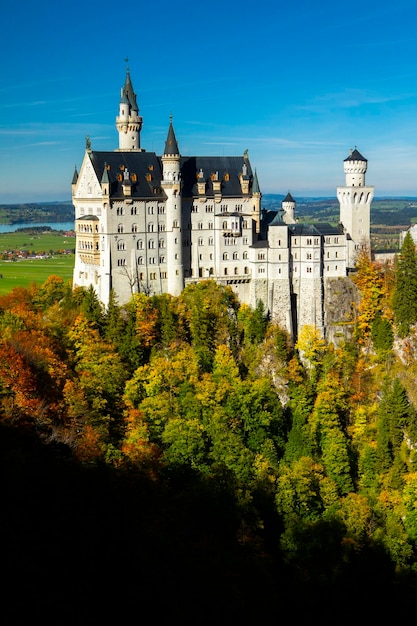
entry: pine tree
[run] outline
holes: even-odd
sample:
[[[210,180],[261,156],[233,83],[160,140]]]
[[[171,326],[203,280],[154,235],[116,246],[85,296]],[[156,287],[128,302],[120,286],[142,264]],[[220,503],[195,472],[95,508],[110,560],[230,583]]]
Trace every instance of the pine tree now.
[[[393,309],[395,322],[397,326],[398,334],[404,338],[409,334],[411,326],[417,322],[417,255],[416,246],[409,231],[407,232],[396,265],[394,294],[393,295]]]

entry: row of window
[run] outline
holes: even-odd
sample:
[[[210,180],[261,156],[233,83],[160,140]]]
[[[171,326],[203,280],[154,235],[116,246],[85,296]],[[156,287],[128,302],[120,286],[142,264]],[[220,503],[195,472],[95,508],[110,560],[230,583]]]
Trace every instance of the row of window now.
[[[89,233],[98,232],[98,225],[96,224],[94,229],[93,226],[91,224],[87,224],[83,223],[84,224],[78,224],[78,229],[77,227],[78,232],[83,233]]]
[[[124,216],[126,213],[125,208],[126,207],[122,206],[116,209],[116,215],[120,216]],[[149,215],[153,215],[156,213],[155,208],[157,208],[150,204],[147,208],[147,214]],[[158,205],[157,209],[157,213],[160,214],[165,214],[165,205]],[[130,210],[130,214],[133,215],[137,215],[138,213],[138,207],[136,206],[132,206]]]
[[[259,252],[257,256],[258,260],[265,260],[266,258],[266,253],[264,252]],[[313,257],[312,253],[306,253],[306,259],[311,261]],[[293,260],[298,260],[298,253],[294,251],[293,256]],[[326,256],[326,258],[330,259],[331,255],[330,251],[327,251]],[[334,251],[334,258],[338,258],[338,250]],[[280,253],[278,256],[278,260],[281,260],[281,256]],[[316,256],[316,252],[315,257],[315,258],[319,258]]]
[[[241,225],[239,220],[233,220],[229,222],[225,220],[222,223],[222,229],[225,230],[239,233],[241,229]],[[156,228],[155,223],[151,222],[147,224],[147,232],[165,231],[167,226],[163,223],[159,223]],[[213,222],[208,222],[206,227],[203,222],[198,222],[197,227],[198,230],[213,230],[214,227]],[[117,227],[117,232],[121,233],[125,232],[125,224],[119,223]],[[131,225],[131,232],[135,233],[139,232],[139,228],[136,223]],[[243,219],[242,225],[243,229],[248,229],[248,221]],[[173,220],[173,228],[179,228],[180,225],[178,220]],[[188,223],[188,230],[192,230],[192,223]],[[84,231],[88,233],[92,231]],[[96,232],[98,229],[96,226]]]
[[[126,242],[122,239],[117,240],[117,250],[126,250],[127,248]],[[145,242],[141,239],[136,242],[136,249],[145,249]],[[238,245],[234,239],[227,239],[224,241],[224,245],[233,246]],[[150,249],[154,249],[156,241],[153,239],[149,239],[146,246]],[[166,241],[163,239],[158,239],[158,248],[166,248]],[[207,240],[207,244],[209,247],[214,246],[214,239],[210,236]],[[203,237],[200,237],[197,242],[199,247],[203,247],[205,245]],[[188,239],[183,240],[183,247],[189,247],[190,243]],[[248,252],[243,252],[243,258],[248,258]],[[175,239],[173,243],[178,244],[178,239]],[[243,243],[247,245],[247,239],[244,239]],[[230,253],[225,253],[226,256]],[[234,256],[238,253],[233,253]]]
[[[304,243],[304,245],[313,245],[317,246],[320,245],[320,238],[307,238]],[[325,239],[325,243],[328,244],[339,244],[340,242],[340,238],[336,236],[337,237],[326,237]],[[300,239],[299,243],[297,237],[292,240],[292,245],[296,246],[299,244],[298,243],[302,244],[304,240]],[[281,244],[281,240],[279,240],[278,243],[279,247]]]
[[[326,270],[327,272],[334,271],[338,271],[338,267],[337,265],[333,267],[329,266],[326,266]],[[258,269],[258,274],[265,274],[266,270],[265,266],[260,266]],[[306,273],[312,273],[313,271],[312,267],[308,266],[306,269]],[[297,272],[298,269],[296,265],[293,269],[294,273],[298,273]],[[281,268],[278,268],[278,274],[281,274]]]

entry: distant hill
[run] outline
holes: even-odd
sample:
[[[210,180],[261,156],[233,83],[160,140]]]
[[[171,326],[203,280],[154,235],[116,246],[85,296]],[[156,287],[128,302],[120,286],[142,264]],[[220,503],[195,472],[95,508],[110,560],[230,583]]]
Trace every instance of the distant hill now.
[[[26,203],[14,204],[0,204],[0,224],[36,223],[45,222],[66,222],[75,220],[75,212],[74,207],[71,201],[65,201],[61,202]]]
[[[380,226],[406,228],[417,222],[417,197],[378,197],[373,200],[371,207],[371,224]],[[311,221],[328,221],[332,223],[337,223],[339,219],[339,204],[336,197],[294,197],[296,204],[296,215],[299,219]],[[279,210],[285,196],[281,194],[266,194],[262,196],[262,207],[268,210],[275,211]]]
[[[0,204],[0,223],[7,224],[52,222],[66,222],[75,220],[75,210],[71,201],[26,203],[16,204]],[[371,225],[406,228],[417,222],[417,197],[378,197],[373,200],[371,208]],[[339,219],[339,204],[336,197],[314,197],[304,196],[294,198],[296,202],[296,216],[300,219],[310,221],[325,221],[337,223]],[[276,211],[280,209],[285,196],[281,194],[263,194],[262,199],[262,207],[268,211]]]

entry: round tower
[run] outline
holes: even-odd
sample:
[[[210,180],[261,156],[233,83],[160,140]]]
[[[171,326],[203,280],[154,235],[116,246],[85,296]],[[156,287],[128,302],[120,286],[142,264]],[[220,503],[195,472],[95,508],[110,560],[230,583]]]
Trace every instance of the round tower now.
[[[337,188],[337,196],[340,207],[340,223],[346,236],[347,244],[346,268],[354,267],[359,250],[365,248],[370,249],[370,212],[371,204],[374,194],[374,188],[365,184],[365,176],[367,169],[367,160],[355,148],[344,161],[345,186]]]
[[[295,217],[295,206],[296,204],[294,199],[289,192],[282,202],[282,207],[283,213],[282,220],[287,224],[293,224],[296,222]]]
[[[168,289],[168,293],[175,296],[180,295],[184,287],[184,275],[182,253],[182,208],[181,185],[181,159],[171,117],[164,153],[161,158],[162,162],[163,178],[160,184],[167,196],[166,205],[167,264],[168,268],[167,279]]]
[[[116,118],[116,125],[119,135],[119,151],[141,151],[140,144],[140,133],[142,126],[142,118],[139,114],[139,109],[130,76],[129,68],[127,66],[126,73],[125,83],[121,91],[121,96],[119,106],[119,114]]]
[[[349,156],[344,161],[344,169],[346,181],[346,186],[359,187],[365,186],[365,176],[367,169],[367,160],[360,154],[355,147],[355,150],[351,151]]]

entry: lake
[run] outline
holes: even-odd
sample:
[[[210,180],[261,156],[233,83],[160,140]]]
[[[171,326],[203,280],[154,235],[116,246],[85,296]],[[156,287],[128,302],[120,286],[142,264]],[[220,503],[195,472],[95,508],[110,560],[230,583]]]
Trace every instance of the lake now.
[[[0,234],[8,232],[14,232],[19,229],[26,228],[31,228],[44,226],[52,228],[54,230],[60,230],[67,231],[74,230],[75,226],[75,221],[69,222],[50,222],[28,223],[6,224],[0,224]]]

